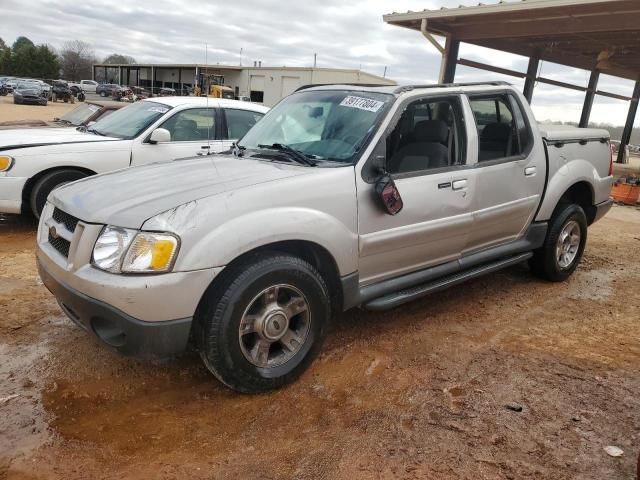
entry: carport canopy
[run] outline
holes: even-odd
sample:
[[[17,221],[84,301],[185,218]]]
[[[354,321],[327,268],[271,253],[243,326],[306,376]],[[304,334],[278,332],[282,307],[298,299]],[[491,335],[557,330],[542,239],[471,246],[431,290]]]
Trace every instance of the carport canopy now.
[[[580,125],[587,127],[595,95],[601,95],[631,102],[624,130],[618,161],[622,161],[624,149],[629,143],[640,97],[640,0],[522,0],[514,2],[502,2],[497,4],[403,13],[392,13],[383,17],[385,22],[421,32],[443,55],[440,77],[440,83],[454,83],[457,64],[473,67],[525,79],[524,94],[530,102],[536,82],[544,83],[586,92]],[[527,72],[520,72],[465,59],[459,57],[459,46],[463,42],[528,57],[529,61]],[[540,60],[591,71],[588,87],[575,85],[537,76]],[[636,82],[632,98],[597,89],[600,72]],[[446,43],[443,47],[433,35],[446,37]]]

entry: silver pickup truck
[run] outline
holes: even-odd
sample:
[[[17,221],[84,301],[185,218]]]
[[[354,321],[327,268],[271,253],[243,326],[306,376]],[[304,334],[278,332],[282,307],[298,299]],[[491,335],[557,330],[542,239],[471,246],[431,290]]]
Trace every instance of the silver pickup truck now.
[[[609,211],[612,180],[609,134],[601,130],[539,127],[525,99],[514,87],[501,83],[402,87],[324,86],[302,89],[281,101],[228,152],[105,174],[63,186],[50,194],[39,224],[37,257],[41,278],[73,321],[122,353],[164,355],[179,353],[193,345],[210,371],[226,385],[243,393],[274,389],[296,378],[317,354],[332,312],[358,307],[382,311],[487,273],[528,260],[534,273],[553,282],[565,280],[578,266],[587,240],[587,227]]]

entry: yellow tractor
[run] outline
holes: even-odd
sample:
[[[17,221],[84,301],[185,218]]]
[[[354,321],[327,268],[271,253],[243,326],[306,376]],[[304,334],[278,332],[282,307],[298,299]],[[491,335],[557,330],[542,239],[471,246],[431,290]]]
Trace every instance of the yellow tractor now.
[[[199,73],[198,78],[198,83],[196,89],[196,94],[199,96],[207,96],[213,98],[217,98],[234,99],[235,97],[233,89],[224,85],[224,76],[215,74],[211,74]]]

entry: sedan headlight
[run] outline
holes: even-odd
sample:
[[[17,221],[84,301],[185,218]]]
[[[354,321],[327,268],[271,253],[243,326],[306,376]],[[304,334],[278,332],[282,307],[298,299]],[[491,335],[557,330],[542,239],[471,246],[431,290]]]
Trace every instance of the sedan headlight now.
[[[13,157],[4,155],[0,155],[0,172],[4,172],[10,170],[13,165],[14,161]]]
[[[92,262],[94,266],[112,273],[161,273],[170,271],[177,255],[180,240],[174,235],[169,233],[143,232],[111,226],[105,226],[94,247]]]
[[[22,96],[22,93],[20,91],[16,90],[14,90],[14,93],[13,91],[14,96]]]

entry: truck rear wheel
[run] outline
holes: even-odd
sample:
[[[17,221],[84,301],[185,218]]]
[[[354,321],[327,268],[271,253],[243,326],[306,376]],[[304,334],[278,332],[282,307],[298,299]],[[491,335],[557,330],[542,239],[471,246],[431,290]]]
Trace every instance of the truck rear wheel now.
[[[86,173],[77,170],[67,169],[63,169],[54,171],[45,175],[36,182],[31,192],[30,199],[30,207],[35,217],[39,218],[50,192],[56,188],[64,184],[87,177]]]
[[[574,272],[581,260],[587,239],[587,221],[585,213],[580,206],[573,204],[568,204],[558,208],[552,217],[544,244],[541,248],[535,251],[530,263],[532,271],[537,275],[547,280],[557,282],[565,280]]]
[[[234,390],[245,393],[255,393],[278,388],[294,380],[306,369],[320,349],[330,315],[329,290],[320,274],[312,265],[297,257],[275,252],[251,255],[222,274],[224,278],[207,293],[196,320],[198,348],[205,365],[223,383]]]

